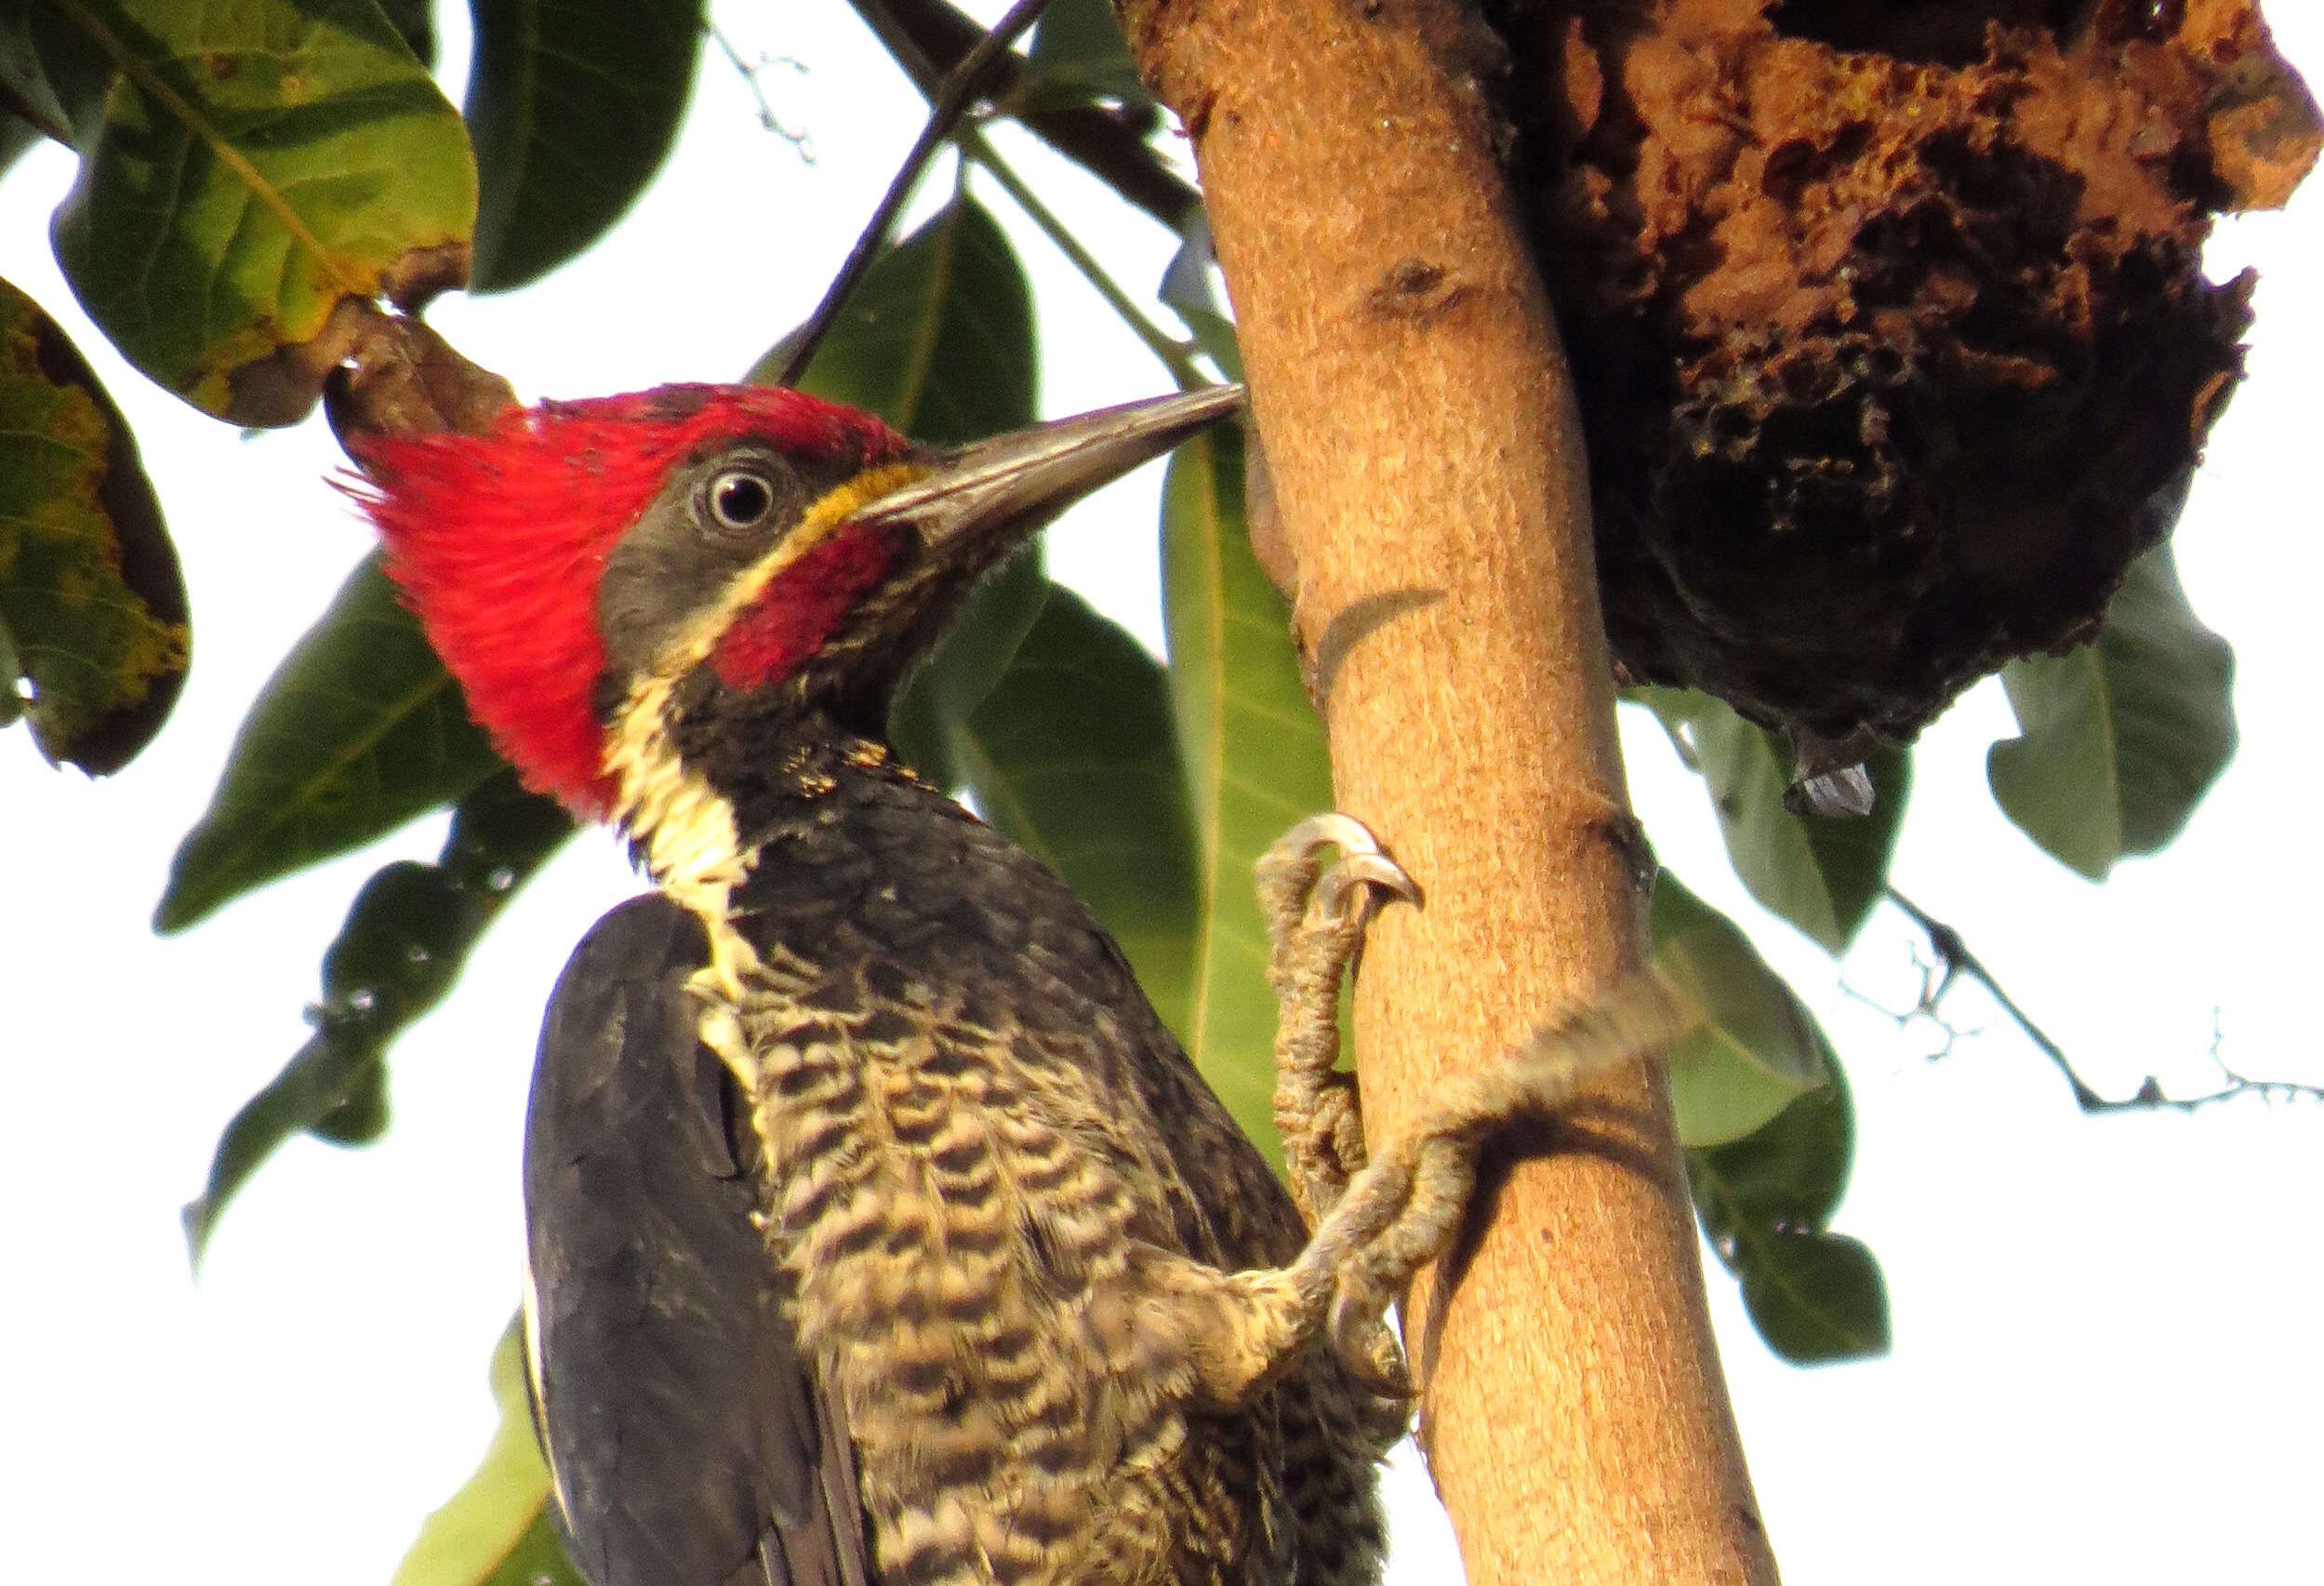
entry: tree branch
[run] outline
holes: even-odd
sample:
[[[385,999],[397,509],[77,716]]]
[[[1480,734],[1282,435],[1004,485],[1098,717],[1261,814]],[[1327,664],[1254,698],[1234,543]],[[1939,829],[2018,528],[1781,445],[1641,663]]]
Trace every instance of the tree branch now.
[[[1093,106],[1025,112],[1016,120],[1057,151],[1113,187],[1124,199],[1175,230],[1201,203],[1200,193],[1175,175],[1147,143],[1147,131],[1122,113]],[[940,78],[986,35],[984,28],[945,0],[851,0],[852,5],[928,98],[933,98]],[[996,97],[1006,97],[1022,70],[1013,58],[1001,61],[991,80]]]
[[[1924,1016],[1937,1021],[1938,1006],[1958,979],[1964,976],[1980,985],[2067,1082],[2078,1108],[2086,1113],[2168,1111],[2188,1113],[2243,1095],[2257,1094],[2269,1100],[2324,1100],[2324,1087],[2294,1082],[2251,1079],[2230,1067],[2220,1055],[2216,1032],[2211,1056],[2225,1082],[2216,1090],[2193,1097],[2170,1097],[2154,1075],[2145,1076],[2131,1097],[2118,1099],[2104,1098],[2078,1074],[2061,1046],[2024,1011],[1972,950],[1958,928],[1932,915],[1892,886],[1886,888],[1886,899],[1906,914],[1924,934],[1938,960],[1939,972],[1932,984],[1924,985],[1918,1005],[1904,1017]]]
[[[1355,1001],[1365,1125],[1375,1147],[1410,1126],[1449,1065],[1487,1065],[1560,1008],[1602,993],[1644,952],[1644,846],[1626,802],[1596,588],[1579,420],[1547,300],[1494,156],[1497,133],[1476,86],[1480,44],[1458,0],[1396,0],[1360,8],[1326,0],[1250,0],[1229,7],[1126,0],[1126,29],[1146,77],[1180,113],[1194,141],[1220,259],[1236,302],[1257,427],[1295,566],[1295,614],[1329,726],[1337,803],[1379,833],[1427,894],[1424,910],[1389,910],[1373,928]],[[1694,1222],[1659,1066],[1595,1087],[1549,1137],[1494,1161],[1472,1238],[1414,1290],[1405,1326],[1424,1388],[1423,1438],[1475,1581],[1718,1581],[1757,1586],[1774,1580],[1710,1335]]]
[[[794,336],[777,383],[794,386],[873,259],[936,149],[946,141],[969,108],[989,89],[993,65],[1008,53],[1011,46],[1036,20],[1048,0],[1016,0],[997,24],[948,72],[935,95],[926,123],[819,302]]]

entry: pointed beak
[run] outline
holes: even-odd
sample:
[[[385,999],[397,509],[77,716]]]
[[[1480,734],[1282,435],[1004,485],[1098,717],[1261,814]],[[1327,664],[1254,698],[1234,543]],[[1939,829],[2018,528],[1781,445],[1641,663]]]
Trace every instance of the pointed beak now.
[[[940,455],[932,473],[867,505],[856,522],[911,525],[930,547],[964,544],[1008,526],[1037,526],[1078,498],[1171,449],[1197,432],[1242,408],[1245,393],[1240,384],[1226,384],[1107,408],[991,438]]]

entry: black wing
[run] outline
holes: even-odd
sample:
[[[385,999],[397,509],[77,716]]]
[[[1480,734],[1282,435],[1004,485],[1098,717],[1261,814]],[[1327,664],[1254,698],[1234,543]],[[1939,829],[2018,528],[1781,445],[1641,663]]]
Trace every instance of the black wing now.
[[[780,1310],[776,1268],[750,1217],[758,1200],[758,1151],[737,1087],[696,1035],[695,1004],[684,981],[708,956],[701,923],[662,897],[647,895],[611,912],[594,926],[569,961],[547,1010],[528,1112],[525,1166],[531,1312],[539,1410],[574,1561],[593,1586],[870,1586],[871,1570],[851,1446],[834,1396],[817,1391]]]

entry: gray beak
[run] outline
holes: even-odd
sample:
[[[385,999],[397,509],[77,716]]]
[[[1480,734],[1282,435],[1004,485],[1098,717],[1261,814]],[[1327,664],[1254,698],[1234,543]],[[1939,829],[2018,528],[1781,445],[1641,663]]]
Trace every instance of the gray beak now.
[[[1245,392],[1240,384],[1226,384],[1101,409],[981,441],[940,456],[933,473],[871,503],[856,516],[857,523],[910,524],[930,547],[969,541],[1005,526],[1039,524],[1082,495],[1175,447],[1187,437],[1242,408]]]

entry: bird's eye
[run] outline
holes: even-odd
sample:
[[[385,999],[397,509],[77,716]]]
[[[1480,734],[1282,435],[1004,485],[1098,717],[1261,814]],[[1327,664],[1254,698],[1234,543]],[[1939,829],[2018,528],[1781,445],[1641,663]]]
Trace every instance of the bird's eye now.
[[[710,482],[705,496],[710,514],[719,527],[732,531],[748,531],[764,526],[776,502],[773,486],[764,475],[752,470],[736,469],[721,473]]]

